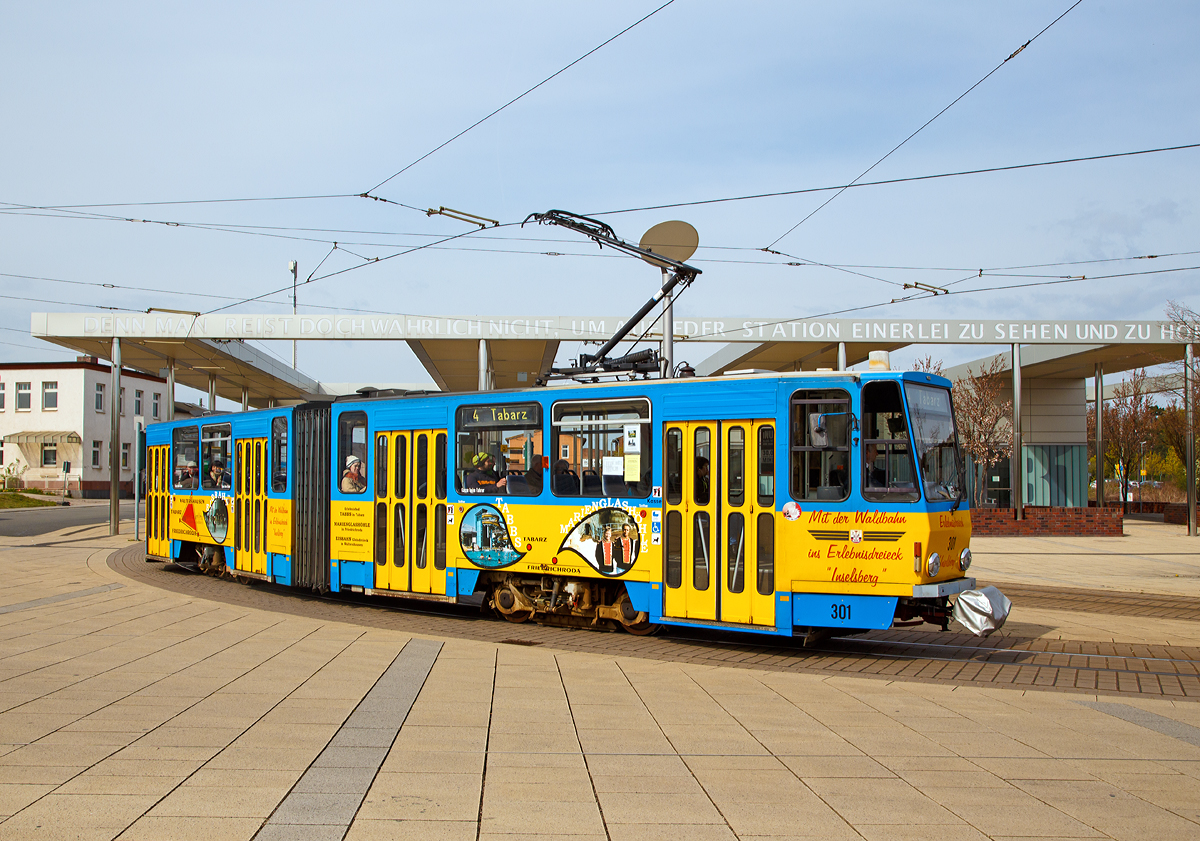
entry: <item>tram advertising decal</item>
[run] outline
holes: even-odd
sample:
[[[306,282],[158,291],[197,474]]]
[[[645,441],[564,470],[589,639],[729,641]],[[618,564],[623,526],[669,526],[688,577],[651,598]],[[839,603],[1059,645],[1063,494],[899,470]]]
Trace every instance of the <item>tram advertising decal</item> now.
[[[229,507],[229,501],[225,494],[217,493],[209,496],[175,495],[171,497],[170,504],[171,534],[174,539],[194,540],[205,543],[224,544],[232,531],[230,527],[232,514]]]
[[[331,502],[331,526],[330,533],[332,558],[340,560],[371,562],[372,506],[370,502],[351,502],[335,500]]]
[[[569,552],[580,557],[594,570],[606,576],[620,576],[631,569],[639,556],[646,537],[644,518],[640,523],[633,508],[619,504],[599,507],[590,505],[576,511],[562,529],[566,534],[558,550],[560,555]]]
[[[267,551],[282,554],[290,555],[292,551],[292,532],[291,501],[286,499],[267,499]]]
[[[480,504],[469,507],[462,518],[459,533],[460,544],[463,552],[469,561],[477,566],[490,569],[504,568],[515,563],[525,556],[513,516],[506,503],[497,498],[497,504]]]

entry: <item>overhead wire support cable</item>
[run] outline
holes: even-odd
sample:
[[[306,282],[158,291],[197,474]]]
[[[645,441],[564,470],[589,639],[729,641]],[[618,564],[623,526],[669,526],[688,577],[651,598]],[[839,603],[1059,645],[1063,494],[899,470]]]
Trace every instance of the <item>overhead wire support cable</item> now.
[[[878,166],[975,89],[1026,48],[1084,1],[1077,0],[1073,4],[1036,34],[1008,56],[969,88],[957,97],[880,158],[852,181],[851,186]],[[768,247],[773,247],[848,189],[847,185],[825,201],[780,236],[770,243]]]
[[[563,73],[608,45],[675,2],[675,0],[668,0],[666,2],[544,79],[523,92],[437,146],[416,159],[360,195],[365,198],[377,199],[372,193],[389,182],[463,136]]]
[[[849,189],[890,185],[972,175],[1011,171],[1073,163],[1086,162],[1200,148],[1200,143],[1185,144],[1123,152],[1060,159],[1022,164],[1000,166],[905,177],[866,182],[854,181],[847,184],[779,191],[636,207],[589,213],[592,217],[656,210],[763,199],[833,191],[841,192]],[[764,248],[760,247],[753,250],[766,250],[774,245]]]

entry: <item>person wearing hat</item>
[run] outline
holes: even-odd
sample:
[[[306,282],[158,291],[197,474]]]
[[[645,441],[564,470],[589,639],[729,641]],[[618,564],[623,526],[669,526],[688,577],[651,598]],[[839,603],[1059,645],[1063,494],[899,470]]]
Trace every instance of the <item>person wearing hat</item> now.
[[[225,470],[223,461],[219,458],[215,458],[211,461],[209,474],[204,483],[207,489],[231,489],[231,474]]]
[[[199,488],[199,483],[196,468],[196,462],[190,461],[185,461],[181,470],[179,480],[177,487],[184,490],[194,490]]]
[[[491,454],[486,452],[480,452],[473,457],[472,462],[475,469],[467,475],[464,481],[464,488],[466,492],[481,494],[488,493],[506,493],[507,478],[498,478],[494,470],[495,461]]]
[[[340,486],[340,492],[357,494],[363,492],[366,488],[367,483],[365,478],[363,465],[359,456],[351,455],[346,458],[344,471],[342,475]]]

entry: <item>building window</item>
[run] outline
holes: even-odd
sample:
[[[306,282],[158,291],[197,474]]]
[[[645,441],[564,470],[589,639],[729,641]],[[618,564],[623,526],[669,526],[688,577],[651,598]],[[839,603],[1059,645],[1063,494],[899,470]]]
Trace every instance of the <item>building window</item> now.
[[[57,466],[57,443],[42,444],[42,451],[41,466],[46,467],[52,467]]]
[[[130,443],[122,443],[121,448],[121,468],[128,471],[130,462]]]
[[[160,417],[160,393],[154,393],[152,400],[152,418],[156,420]]]
[[[124,400],[125,396],[125,389],[123,386],[119,391],[119,414],[123,417],[125,414],[125,404]]]
[[[135,390],[134,416],[143,416],[143,400],[144,392],[141,390]]]
[[[92,441],[91,467],[101,469],[102,441]]]
[[[95,404],[95,411],[101,413],[105,412],[105,385],[102,383],[96,383]]]
[[[5,384],[0,382],[0,411],[3,411],[5,408]]]
[[[43,381],[43,391],[42,406],[43,410],[56,410],[58,406],[57,400],[58,394],[58,385],[57,381]]]
[[[18,382],[16,387],[17,391],[17,398],[16,407],[18,411],[29,411],[31,408],[31,384],[27,382],[23,383]]]
[[[2,445],[0,445],[0,465],[1,467],[4,463],[4,449]]]

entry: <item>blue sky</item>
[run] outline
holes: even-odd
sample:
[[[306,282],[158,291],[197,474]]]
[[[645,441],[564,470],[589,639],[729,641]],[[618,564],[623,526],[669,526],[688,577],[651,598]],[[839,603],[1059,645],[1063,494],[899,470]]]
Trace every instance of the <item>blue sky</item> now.
[[[661,4],[615,0],[609,3],[307,4],[6,4],[0,11],[1,202],[43,205],[361,193]],[[1071,3],[730,3],[680,0],[380,189],[378,195],[419,208],[446,205],[510,223],[552,206],[581,213],[843,183],[856,176],[1065,10]],[[0,277],[5,300],[0,356],[8,362],[62,357],[27,336],[29,312],[151,306],[206,310],[290,283],[287,262],[296,259],[306,277],[336,241],[369,258],[468,228],[383,202],[344,199],[109,208],[97,212],[161,221],[375,232],[364,234],[255,229],[263,236],[151,224],[0,213],[0,273],[158,289],[147,292]],[[780,251],[830,264],[975,268],[1198,251],[1195,199],[1200,149],[1141,157],[848,191],[777,244]],[[1116,4],[1087,0],[871,173],[880,179],[1200,142],[1195,3]],[[657,272],[636,261],[595,256],[595,247],[562,230],[506,228],[447,244],[482,251],[430,249],[304,286],[300,305],[436,314],[631,313],[657,286]],[[778,259],[753,250],[773,241],[827,198],[818,194],[604,217],[628,240],[665,218],[684,218],[700,229],[702,277],[677,303],[676,317],[708,314],[801,316],[892,299],[899,289],[832,269],[755,264]],[[1161,318],[1168,299],[1196,302],[1194,271],[909,302],[875,312],[916,317]],[[320,380],[423,381],[421,366],[403,345],[388,343],[368,354],[347,345],[301,346],[301,369]],[[962,272],[869,270],[885,280],[943,284]],[[1036,272],[1093,275],[1147,269],[1150,260]],[[280,312],[291,307],[280,297],[234,310]],[[355,257],[335,251],[320,273],[357,264]],[[1193,255],[1154,261],[1154,268],[1200,265]],[[945,349],[937,353],[953,363],[986,351]],[[688,349],[698,362],[716,347]]]

